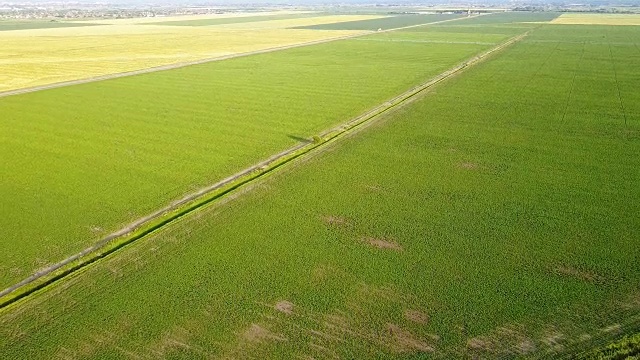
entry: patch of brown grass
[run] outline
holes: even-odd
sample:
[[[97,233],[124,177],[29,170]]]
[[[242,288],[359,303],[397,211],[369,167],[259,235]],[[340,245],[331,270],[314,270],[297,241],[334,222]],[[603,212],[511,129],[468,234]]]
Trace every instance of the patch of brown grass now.
[[[627,310],[635,310],[640,309],[640,292],[636,292],[627,297],[627,299],[621,303],[621,305],[622,309]]]
[[[246,340],[250,342],[257,343],[272,341],[284,341],[288,340],[284,336],[280,334],[276,334],[261,326],[257,324],[252,324],[249,328],[243,332],[242,337]]]
[[[385,249],[398,251],[402,251],[404,249],[400,245],[389,239],[383,238],[364,237],[363,241],[365,242],[372,246],[373,246],[379,249]]]
[[[581,270],[574,267],[561,265],[560,266],[556,266],[553,270],[554,273],[558,275],[563,276],[575,278],[583,281],[595,283],[604,281],[604,277],[593,272]]]
[[[364,186],[365,189],[371,192],[379,192],[383,191],[383,188],[377,185],[373,184],[369,184]]]
[[[603,332],[608,333],[620,333],[622,330],[622,328],[620,324],[614,324],[602,329]]]
[[[422,340],[419,339],[410,332],[401,328],[395,324],[389,323],[387,325],[387,331],[389,335],[388,343],[392,350],[399,353],[418,352],[433,352],[434,348]]]
[[[328,215],[322,217],[322,221],[327,225],[333,227],[346,227],[351,225],[347,218],[338,216]]]
[[[548,333],[542,338],[542,342],[549,347],[555,351],[563,350],[564,346],[562,343],[564,338],[565,338],[563,334],[559,332],[555,331],[553,331]]]
[[[470,349],[474,350],[493,351],[493,345],[491,341],[485,337],[476,337],[469,339],[467,342],[467,347]]]
[[[475,163],[469,162],[463,162],[458,165],[458,167],[462,169],[473,170],[479,168],[479,165]]]
[[[526,355],[532,353],[536,350],[536,343],[523,333],[524,329],[517,326],[508,326],[506,327],[500,327],[496,329],[489,334],[482,336],[477,336],[467,340],[467,351],[471,354],[473,358],[496,357],[520,355]]]
[[[329,314],[325,316],[325,326],[343,328],[348,328],[349,324],[348,320],[345,316],[336,314]]]
[[[277,311],[290,315],[294,313],[293,312],[294,304],[288,301],[284,300],[276,303],[274,307]]]
[[[406,319],[415,323],[422,324],[427,324],[429,320],[429,316],[421,311],[408,309],[404,311],[404,316]]]

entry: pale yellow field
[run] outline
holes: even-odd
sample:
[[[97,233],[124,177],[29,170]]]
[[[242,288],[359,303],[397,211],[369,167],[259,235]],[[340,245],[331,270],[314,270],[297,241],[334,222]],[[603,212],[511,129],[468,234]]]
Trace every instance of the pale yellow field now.
[[[355,16],[345,15],[270,21],[197,27],[124,24],[83,27],[5,31],[0,33],[0,91],[12,90],[135,70],[178,63],[182,63],[223,56],[363,33],[362,31],[330,31],[291,29],[285,27],[367,19],[373,16]]]
[[[225,13],[219,14],[188,15],[157,17],[131,18],[129,19],[114,19],[96,20],[76,21],[81,23],[106,24],[121,25],[142,24],[166,21],[180,21],[191,20],[214,19],[224,18],[241,17],[269,16],[274,15],[297,14],[309,13],[311,12],[299,11],[291,11],[282,10],[278,11],[256,12]]]
[[[640,25],[640,14],[579,14],[563,14],[549,23],[555,24],[573,24],[596,25]]]
[[[335,15],[331,16],[322,16],[316,17],[266,21],[217,25],[212,26],[218,28],[239,29],[268,29],[283,28],[314,25],[341,22],[363,20],[380,18],[385,16],[367,15]]]

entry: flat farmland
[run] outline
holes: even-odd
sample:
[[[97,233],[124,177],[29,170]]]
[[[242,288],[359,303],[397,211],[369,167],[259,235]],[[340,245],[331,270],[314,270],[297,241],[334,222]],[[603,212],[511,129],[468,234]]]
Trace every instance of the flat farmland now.
[[[364,37],[353,38],[351,41],[379,41],[402,42],[430,43],[496,45],[516,35],[533,28],[533,25],[527,25],[516,27],[492,26],[487,25],[483,26],[475,27],[470,31],[468,26],[448,26],[444,27],[435,25],[430,25],[375,34]]]
[[[245,23],[278,20],[286,20],[313,17],[317,17],[321,14],[310,12],[304,12],[302,13],[291,13],[268,15],[233,17],[212,18],[204,19],[182,20],[174,20],[146,23],[149,24],[179,26],[204,26],[219,25],[239,23]]]
[[[402,15],[383,17],[372,19],[357,20],[345,22],[341,22],[321,24],[316,24],[307,26],[297,27],[300,29],[330,30],[361,30],[376,31],[380,29],[385,30],[420,25],[432,22],[456,19],[463,16],[455,14],[445,15],[413,15]]]
[[[327,144],[324,152],[284,169],[223,204],[214,204],[168,227],[13,308],[5,309],[0,320],[0,352],[4,357],[167,358],[294,358],[299,357],[382,358],[426,358],[571,357],[575,352],[640,327],[639,249],[640,177],[640,102],[637,43],[620,44],[617,38],[640,39],[640,28],[546,25],[534,31],[529,38],[433,89],[430,93],[341,142]],[[600,43],[583,41],[586,32]],[[343,43],[358,47],[361,42],[351,40]]]
[[[48,264],[59,261],[128,223],[204,186],[215,182],[337,124],[341,123],[476,54],[492,45],[480,44],[456,44],[369,42],[348,40],[160,72],[1,98],[0,105],[2,131],[0,138],[0,167],[4,170],[0,185],[3,212],[0,221],[0,287],[4,288]]]
[[[5,31],[21,30],[34,29],[47,29],[67,27],[76,27],[91,26],[98,25],[92,23],[86,22],[80,23],[70,22],[48,21],[18,21],[0,20],[0,32]]]
[[[480,16],[461,19],[459,25],[496,25],[501,24],[506,25],[513,24],[521,25],[527,23],[543,23],[551,21],[561,15],[560,13],[550,12],[497,12]],[[441,26],[457,25],[459,24],[442,23]]]
[[[245,18],[281,16],[290,15],[300,15],[306,13],[313,13],[321,15],[319,12],[305,11],[283,10],[274,10],[272,11],[253,11],[231,12],[226,12],[214,14],[178,15],[151,17],[128,18],[112,19],[78,20],[77,23],[95,23],[113,25],[120,25],[143,24],[162,22],[186,21],[199,20],[209,20],[235,18],[245,19]]]
[[[95,26],[85,23],[74,23],[83,27],[5,31],[0,36],[0,92],[73,80],[84,79],[110,74],[140,70],[164,65],[187,63],[204,59],[211,59],[240,53],[244,53],[335,38],[362,33],[362,31],[342,31],[328,32],[305,30],[285,29],[294,26],[375,18],[369,15],[318,15],[314,17],[295,18],[286,20],[267,20],[274,16],[284,17],[293,15],[278,15],[262,16],[266,21],[242,22],[243,17],[229,17],[212,19],[188,18],[192,21],[223,21],[227,23],[215,26],[171,26],[132,24],[125,22],[115,24]]]
[[[640,25],[640,14],[580,14],[574,13],[572,14],[563,14],[551,22],[555,24],[570,24],[577,25],[575,24],[590,25],[602,25],[635,26]]]

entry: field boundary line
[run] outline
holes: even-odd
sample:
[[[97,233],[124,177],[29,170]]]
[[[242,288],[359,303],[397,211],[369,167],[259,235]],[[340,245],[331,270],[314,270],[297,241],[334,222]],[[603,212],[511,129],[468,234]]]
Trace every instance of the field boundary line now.
[[[65,81],[30,87],[10,90],[0,91],[0,98],[46,90],[64,87],[119,78],[170,70],[196,65],[261,54],[296,48],[327,43],[335,41],[350,39],[378,33],[382,33],[436,24],[476,17],[486,15],[484,14],[480,14],[472,16],[456,18],[416,25],[378,31],[371,31],[363,30],[360,33],[335,37],[287,45],[277,46],[264,49],[247,52],[243,52],[225,55],[185,62],[156,66],[142,69],[102,75],[87,78]]]
[[[354,131],[382,115],[411,102],[419,95],[435,85],[482,61],[489,56],[519,41],[528,35],[532,29],[481,53],[475,55],[450,69],[443,72],[424,83],[413,87],[399,95],[344,123],[325,131],[314,137],[313,141],[303,142],[272,156],[267,159],[245,169],[218,182],[187,195],[148,215],[138,219],[121,229],[100,240],[91,246],[59,262],[38,271],[32,275],[0,292],[0,310],[40,290],[113,253],[117,250],[161,228],[251,182],[262,177],[316,149]]]

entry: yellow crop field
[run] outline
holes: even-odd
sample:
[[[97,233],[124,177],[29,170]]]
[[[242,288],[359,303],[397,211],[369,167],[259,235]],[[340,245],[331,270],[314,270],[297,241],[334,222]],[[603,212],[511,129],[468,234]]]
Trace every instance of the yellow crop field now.
[[[0,33],[0,92],[98,76],[144,69],[152,67],[183,63],[224,56],[358,34],[363,31],[325,31],[298,29],[285,29],[288,27],[367,19],[373,16],[358,16],[345,15],[306,18],[208,26],[176,26],[129,24],[84,27],[7,31]]]
[[[579,14],[563,14],[550,22],[554,24],[573,24],[596,25],[640,25],[640,14]]]
[[[239,23],[220,25],[212,25],[218,28],[241,29],[270,29],[317,25],[351,21],[375,19],[384,17],[385,16],[369,15],[331,15],[329,16],[325,16],[302,18],[298,18],[279,20],[275,20],[244,23]]]
[[[119,25],[144,24],[162,21],[178,21],[193,20],[216,19],[224,18],[247,17],[279,15],[311,13],[312,12],[295,11],[279,10],[279,11],[249,12],[228,13],[216,14],[188,15],[182,15],[159,17],[127,18],[129,19],[110,19],[90,20],[76,21],[82,23],[102,24]]]

